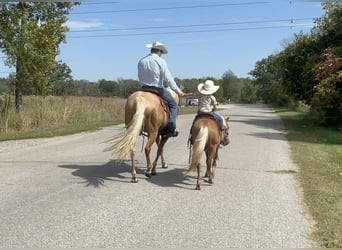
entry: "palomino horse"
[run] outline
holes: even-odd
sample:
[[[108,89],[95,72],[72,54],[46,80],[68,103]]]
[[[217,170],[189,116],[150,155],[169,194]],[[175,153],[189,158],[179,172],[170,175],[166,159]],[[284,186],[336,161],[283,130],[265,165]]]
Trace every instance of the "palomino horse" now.
[[[201,114],[196,117],[191,128],[188,143],[188,147],[190,144],[190,155],[191,153],[191,144],[193,147],[191,161],[189,166],[188,171],[193,171],[197,170],[197,179],[196,190],[200,190],[200,163],[203,152],[207,153],[206,154],[206,164],[207,168],[205,176],[209,178],[208,182],[212,184],[213,183],[212,179],[214,178],[214,169],[216,166],[216,161],[218,157],[218,151],[220,144],[224,146],[229,145],[229,128],[228,123],[229,117],[223,119],[225,126],[225,128],[222,132],[217,122],[211,115],[207,114]]]
[[[130,154],[132,170],[131,171],[132,176],[131,181],[135,183],[139,181],[136,176],[135,163],[135,146],[138,136],[143,134],[147,134],[148,140],[144,149],[147,165],[146,176],[156,175],[156,167],[159,157],[161,157],[162,165],[163,168],[167,168],[163,155],[163,148],[169,137],[162,137],[161,134],[167,126],[169,113],[166,109],[167,105],[160,97],[153,93],[145,91],[137,91],[128,97],[125,107],[125,130],[114,139],[114,145],[111,146],[112,154],[117,156],[117,160],[123,160],[127,154]],[[158,147],[156,157],[153,163],[153,167],[152,169],[150,156],[151,148],[155,141]],[[177,104],[179,96],[168,87],[167,89],[175,100]]]

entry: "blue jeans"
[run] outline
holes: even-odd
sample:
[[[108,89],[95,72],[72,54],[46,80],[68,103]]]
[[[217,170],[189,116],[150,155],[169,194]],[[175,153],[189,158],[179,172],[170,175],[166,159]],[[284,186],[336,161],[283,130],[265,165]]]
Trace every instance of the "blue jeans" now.
[[[225,128],[222,117],[216,113],[214,112],[209,112],[205,114],[210,114],[218,123],[220,127],[221,130],[224,130]],[[198,114],[202,114],[205,112],[200,112],[199,110]]]
[[[150,86],[144,85],[146,86],[142,86],[143,90],[144,88],[157,90],[159,94],[168,104],[169,110],[170,110],[168,124],[166,129],[166,133],[168,134],[170,133],[171,135],[174,131],[176,127],[176,120],[178,112],[178,105],[171,95],[169,91],[168,92],[166,88],[160,88],[152,86]]]

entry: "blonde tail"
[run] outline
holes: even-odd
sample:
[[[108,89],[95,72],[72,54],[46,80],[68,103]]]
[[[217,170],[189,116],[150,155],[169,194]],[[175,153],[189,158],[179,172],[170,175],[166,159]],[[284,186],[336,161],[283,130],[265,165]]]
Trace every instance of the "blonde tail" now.
[[[123,160],[126,156],[128,154],[133,150],[134,151],[135,150],[135,146],[138,136],[140,135],[143,124],[145,108],[142,101],[136,100],[135,103],[135,113],[132,119],[128,125],[126,126],[126,130],[125,130],[119,134],[114,139],[114,145],[113,145],[108,149],[112,150],[112,155],[116,155],[118,160]]]
[[[191,162],[188,168],[188,172],[193,171],[194,171],[197,169],[197,165],[200,164],[200,161],[206,145],[208,138],[208,128],[206,127],[201,127],[193,144],[193,151],[192,155]]]

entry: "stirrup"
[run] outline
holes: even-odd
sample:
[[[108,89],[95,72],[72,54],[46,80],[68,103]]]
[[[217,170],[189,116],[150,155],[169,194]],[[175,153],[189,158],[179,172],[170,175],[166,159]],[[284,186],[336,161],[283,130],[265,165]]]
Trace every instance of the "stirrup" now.
[[[178,129],[177,128],[172,132],[174,133],[168,133],[163,135],[162,137],[165,138],[173,137],[177,137],[179,134],[180,133]]]

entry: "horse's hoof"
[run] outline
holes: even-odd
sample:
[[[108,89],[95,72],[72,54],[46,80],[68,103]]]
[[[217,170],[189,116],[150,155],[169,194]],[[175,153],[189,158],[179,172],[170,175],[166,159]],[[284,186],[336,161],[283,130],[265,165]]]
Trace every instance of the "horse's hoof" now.
[[[132,177],[131,182],[132,183],[138,183],[138,179],[136,177]]]

